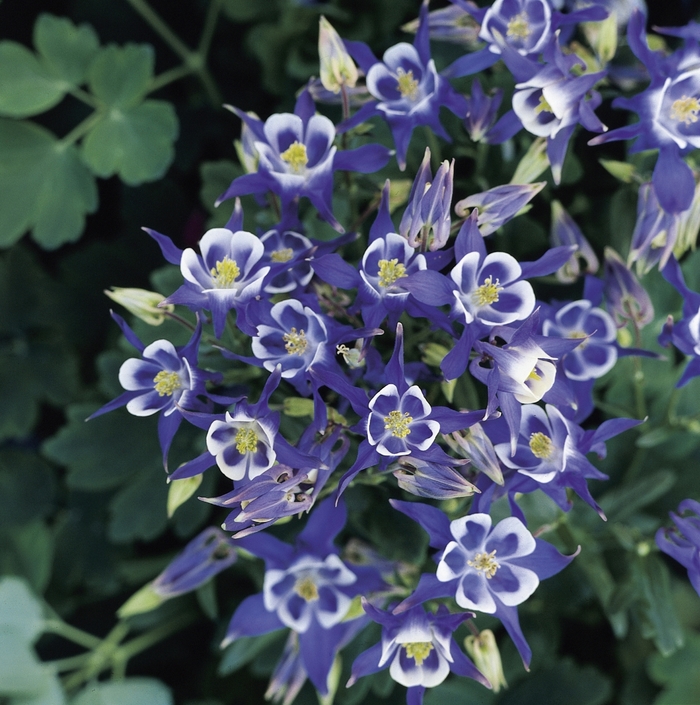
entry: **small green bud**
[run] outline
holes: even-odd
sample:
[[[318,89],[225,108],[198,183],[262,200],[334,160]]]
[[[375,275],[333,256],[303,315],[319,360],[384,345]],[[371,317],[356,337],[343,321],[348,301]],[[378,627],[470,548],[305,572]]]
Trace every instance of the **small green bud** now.
[[[322,14],[319,21],[319,40],[318,45],[320,61],[320,79],[324,88],[336,94],[340,92],[342,87],[354,87],[358,79],[358,73],[357,68],[336,31]]]
[[[483,629],[478,636],[472,635],[466,637],[464,642],[465,648],[477,667],[490,681],[494,693],[498,693],[501,687],[507,688],[507,683],[503,671],[500,653],[493,632],[488,629]]]
[[[547,142],[545,138],[540,137],[534,140],[526,153],[520,161],[510,182],[512,184],[520,184],[522,185],[531,183],[541,175],[549,166],[549,162],[546,151]]]
[[[163,323],[166,312],[173,313],[174,305],[170,304],[159,306],[166,298],[159,293],[135,288],[128,288],[112,287],[112,291],[105,289],[104,293],[111,299],[125,308],[131,313],[151,326],[157,326]]]

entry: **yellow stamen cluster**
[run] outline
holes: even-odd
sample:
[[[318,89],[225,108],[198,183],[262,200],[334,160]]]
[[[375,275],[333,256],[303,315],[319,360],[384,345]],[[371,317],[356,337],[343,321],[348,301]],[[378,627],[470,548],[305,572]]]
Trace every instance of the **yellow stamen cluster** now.
[[[670,115],[671,119],[682,122],[687,126],[698,121],[698,114],[700,111],[700,103],[696,97],[685,96],[674,101],[671,106]]]
[[[495,559],[496,550],[494,550],[490,553],[477,553],[472,560],[467,561],[468,565],[485,574],[486,579],[490,579],[493,577],[500,566]]]
[[[291,355],[295,354],[301,356],[306,350],[308,346],[308,342],[304,331],[302,328],[298,333],[296,328],[292,327],[289,333],[285,333],[283,336],[287,353]]]
[[[227,255],[222,261],[217,261],[215,267],[209,270],[213,278],[215,287],[218,289],[231,288],[231,286],[240,275],[240,270],[235,260],[230,259]]]
[[[412,642],[403,644],[407,657],[412,658],[417,666],[421,666],[430,653],[434,649],[432,642]]]
[[[499,294],[505,287],[500,286],[500,282],[497,278],[494,283],[491,276],[490,276],[484,280],[484,284],[479,287],[473,292],[472,297],[473,301],[479,306],[486,306],[498,302],[499,298]]]
[[[382,259],[378,261],[379,271],[379,285],[384,288],[388,287],[394,284],[396,280],[406,276],[406,269],[404,265],[398,262],[398,259],[395,258],[391,260]]]
[[[273,251],[270,256],[272,261],[278,263],[282,263],[287,262],[292,259],[293,255],[293,250],[290,248],[284,248]]]
[[[392,436],[403,439],[407,437],[411,432],[408,427],[413,420],[413,418],[406,412],[403,413],[397,410],[395,410],[390,412],[384,419],[386,430],[391,431]]]
[[[544,112],[553,113],[553,110],[547,100],[545,99],[544,94],[541,94],[539,98],[539,102],[537,106],[536,106],[534,110],[535,114],[538,114]]]
[[[297,141],[295,141],[289,148],[280,154],[282,160],[289,164],[290,167],[294,173],[300,173],[306,166],[308,162],[308,158],[305,145]]]
[[[170,396],[183,385],[179,376],[176,372],[169,372],[162,370],[153,378],[154,385],[154,389],[158,392],[159,396]]]
[[[550,458],[553,452],[553,444],[551,438],[541,432],[531,433],[529,444],[530,449],[534,456],[540,459],[546,459]]]
[[[407,73],[401,68],[397,68],[397,77],[398,89],[402,97],[411,100],[415,100],[417,97],[419,82],[413,77],[413,73],[410,69]]]
[[[319,595],[317,587],[311,578],[307,576],[296,581],[294,588],[294,592],[301,597],[307,602],[315,601],[319,599]]]
[[[526,381],[529,380],[535,381],[539,381],[542,380],[542,376],[536,371],[536,368],[533,368],[533,369],[529,374]]]
[[[258,437],[254,429],[250,428],[240,428],[237,432],[234,441],[237,451],[242,454],[256,451],[258,444]]]
[[[531,33],[531,29],[525,12],[521,12],[509,20],[506,33],[508,38],[514,38],[527,39]]]

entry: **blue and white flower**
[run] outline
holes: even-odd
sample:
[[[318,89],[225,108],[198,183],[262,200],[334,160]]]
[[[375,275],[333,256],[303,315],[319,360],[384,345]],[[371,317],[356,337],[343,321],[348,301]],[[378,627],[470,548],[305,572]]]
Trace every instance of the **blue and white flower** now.
[[[263,261],[270,266],[270,275],[264,287],[264,291],[269,294],[289,293],[299,288],[304,288],[311,280],[314,274],[307,260],[313,245],[309,239],[297,232],[280,228],[275,228],[266,232],[260,239],[265,249]]]

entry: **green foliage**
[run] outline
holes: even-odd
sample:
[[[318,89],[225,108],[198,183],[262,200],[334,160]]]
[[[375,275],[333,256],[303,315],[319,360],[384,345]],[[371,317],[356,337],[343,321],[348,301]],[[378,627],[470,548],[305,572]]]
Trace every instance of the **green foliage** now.
[[[693,703],[700,702],[700,671],[697,666],[700,661],[700,635],[696,633],[688,636],[685,647],[668,656],[660,654],[655,654],[648,660],[648,671],[652,680],[664,688],[663,692],[654,700],[654,705],[678,705],[682,703]]]
[[[120,681],[92,684],[70,701],[70,705],[172,705],[173,699],[169,689],[161,682],[155,679],[133,677]]]
[[[31,229],[35,241],[47,249],[53,249],[79,238],[84,227],[85,215],[94,211],[97,206],[97,191],[94,179],[79,157],[77,149],[58,140],[46,129],[30,122],[16,122],[0,119],[0,188],[4,194],[2,210],[0,214],[0,246],[6,247],[16,242],[23,233]]]

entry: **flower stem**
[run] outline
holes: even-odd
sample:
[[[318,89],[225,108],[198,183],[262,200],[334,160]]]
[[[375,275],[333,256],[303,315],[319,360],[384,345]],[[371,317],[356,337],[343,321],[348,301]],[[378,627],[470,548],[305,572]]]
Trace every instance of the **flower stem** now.
[[[79,645],[89,649],[93,649],[99,646],[102,642],[102,640],[91,634],[68,624],[58,619],[51,619],[46,621],[45,626],[45,631],[62,637]]]
[[[185,64],[181,64],[181,65],[168,70],[162,73],[154,78],[149,89],[149,93],[157,91],[171,83],[194,73],[193,69]]]
[[[60,141],[61,145],[65,148],[75,143],[91,130],[99,121],[103,115],[101,111],[96,110],[89,115],[81,122],[77,125],[64,137]]]

